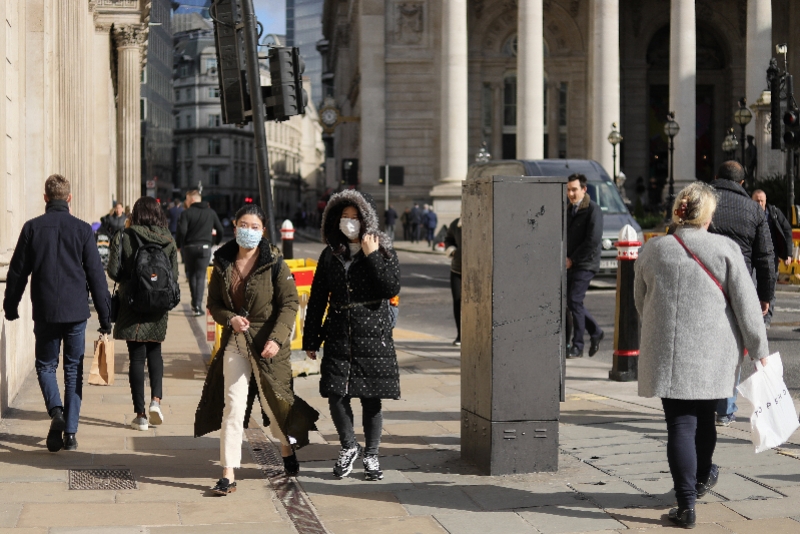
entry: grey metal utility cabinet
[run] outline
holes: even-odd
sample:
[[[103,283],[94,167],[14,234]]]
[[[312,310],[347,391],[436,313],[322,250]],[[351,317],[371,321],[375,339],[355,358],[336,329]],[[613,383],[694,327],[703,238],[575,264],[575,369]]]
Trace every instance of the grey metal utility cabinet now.
[[[553,471],[558,470],[558,434],[559,402],[564,396],[563,386],[566,350],[565,329],[566,272],[565,263],[566,235],[566,177],[494,177],[470,180],[463,185],[462,208],[463,224],[461,387],[461,457],[490,475]]]

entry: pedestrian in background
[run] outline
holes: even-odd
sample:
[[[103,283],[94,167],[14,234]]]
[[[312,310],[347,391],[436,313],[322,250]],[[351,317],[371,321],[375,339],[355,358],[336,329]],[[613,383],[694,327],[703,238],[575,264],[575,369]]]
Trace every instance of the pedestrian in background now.
[[[331,197],[322,220],[322,237],[327,246],[320,255],[309,298],[303,336],[303,348],[311,359],[316,359],[319,348],[324,343],[324,355],[321,365],[320,394],[328,399],[331,415],[339,436],[341,449],[333,471],[334,476],[341,478],[349,475],[358,456],[362,454],[365,479],[375,481],[383,478],[378,457],[382,428],[382,399],[398,399],[400,395],[399,372],[393,340],[389,300],[400,292],[400,271],[397,255],[388,236],[379,231],[379,222],[372,198],[353,190],[345,190]],[[363,424],[366,446],[363,450],[356,440],[351,402],[352,398],[359,398],[363,411]]]
[[[774,262],[776,273],[776,281],[778,274],[778,268],[781,261],[785,263],[787,266],[791,264],[794,251],[792,229],[790,224],[779,208],[771,204],[767,204],[767,200],[766,193],[762,190],[757,190],[753,192],[752,198],[764,211],[769,229],[774,251]],[[767,315],[764,316],[766,327],[770,328],[776,302],[776,295],[773,291],[773,297],[770,303]]]
[[[448,227],[447,234],[445,239],[446,253],[451,259],[450,279],[451,291],[453,302],[453,310],[457,331],[457,336],[453,343],[454,346],[461,346],[461,285],[462,281],[461,268],[462,228],[462,224],[461,217],[454,219]]]
[[[409,241],[411,236],[410,225],[410,214],[411,210],[410,208],[406,208],[400,218],[403,229],[403,241]]]
[[[207,269],[210,263],[212,246],[222,241],[224,229],[217,215],[202,198],[198,190],[193,190],[186,193],[187,209],[180,215],[177,236],[177,246],[182,255],[191,295],[191,307],[193,316],[203,316],[203,299],[206,285]]]
[[[418,204],[414,204],[409,213],[409,219],[410,233],[411,243],[418,242],[420,238],[419,231],[420,233],[420,227],[422,220],[422,214],[419,208]]]
[[[769,228],[764,211],[750,197],[744,189],[745,172],[741,164],[735,161],[726,161],[719,167],[716,178],[711,184],[716,189],[718,202],[709,231],[731,238],[739,247],[749,272],[755,276],[756,289],[761,305],[763,316],[767,314],[774,295],[776,279],[776,269],[774,263],[774,252]],[[734,386],[729,393],[729,398],[721,400],[717,408],[717,424],[728,427],[735,419],[737,392]],[[741,372],[739,369],[735,385],[738,385]]]
[[[253,375],[262,409],[269,419],[269,427],[273,436],[280,441],[285,474],[293,477],[299,473],[299,465],[294,450],[309,444],[308,432],[314,429],[319,414],[292,391],[291,338],[299,304],[298,294],[292,274],[279,249],[265,238],[266,216],[259,206],[248,203],[235,214],[234,238],[215,252],[213,270],[209,287],[208,308],[215,321],[224,326],[220,341],[220,349],[212,360],[196,414],[195,435],[200,436],[220,429],[220,463],[223,468],[222,477],[212,489],[216,494],[225,495],[236,491],[235,469],[240,467],[243,430],[246,426],[249,384]]]
[[[100,323],[100,333],[111,333],[110,310],[110,295],[91,226],[71,215],[69,205],[72,199],[70,182],[62,175],[52,174],[45,182],[45,214],[25,222],[9,265],[3,307],[6,319],[11,322],[19,318],[18,308],[30,275],[35,341],[35,367],[39,383],[51,421],[46,443],[48,451],[76,450],[78,446],[76,436],[81,408],[86,325],[90,314],[88,302],[90,292]],[[62,402],[56,375],[63,343],[64,401]]]
[[[604,337],[604,332],[596,321],[584,306],[585,295],[593,278],[599,270],[603,227],[603,216],[599,207],[587,193],[587,177],[581,173],[568,176],[567,193],[569,204],[567,216],[567,303],[569,312],[572,316],[573,334],[571,346],[566,358],[579,358],[583,356],[584,342],[584,332],[588,331],[590,338],[589,356],[594,356],[599,349],[600,343]]]
[[[178,200],[174,200],[171,207],[168,210],[169,231],[172,233],[173,239],[177,239],[178,226],[181,214],[183,213],[184,209],[181,202]]]
[[[109,257],[108,276],[119,284],[120,305],[114,329],[114,339],[126,341],[129,357],[129,383],[135,415],[130,423],[134,430],[146,431],[152,425],[163,424],[164,415],[161,409],[163,372],[164,368],[161,345],[166,337],[168,322],[168,310],[146,313],[138,312],[131,304],[131,298],[136,288],[136,267],[137,253],[142,246],[155,243],[163,250],[173,274],[174,280],[178,279],[177,247],[169,231],[165,215],[154,198],[142,197],[135,202],[131,215],[129,227],[115,236],[111,243]],[[151,398],[148,410],[145,410],[145,362],[149,377]]]
[[[122,202],[117,202],[112,210],[105,217],[101,218],[101,231],[110,238],[112,238],[120,231],[124,230],[127,218]]]
[[[424,216],[423,220],[423,224],[426,234],[426,240],[429,246],[434,246],[434,236],[436,228],[438,224],[438,218],[436,214],[433,210],[431,206],[426,205],[427,211]]]
[[[388,208],[385,212],[385,226],[387,235],[394,241],[395,235],[395,226],[398,216],[396,212],[390,204]]]
[[[716,484],[720,470],[712,462],[716,442],[715,413],[718,399],[729,395],[734,386],[735,372],[746,350],[753,359],[760,358],[764,365],[769,352],[758,297],[740,250],[731,239],[706,232],[717,204],[714,188],[696,181],[680,192],[673,206],[673,220],[677,225],[676,234],[652,239],[644,245],[635,264],[635,303],[642,325],[639,362],[638,391],[641,397],[661,397],[667,426],[667,456],[679,506],[669,511],[669,520],[681,526],[692,528],[696,523],[695,501]]]

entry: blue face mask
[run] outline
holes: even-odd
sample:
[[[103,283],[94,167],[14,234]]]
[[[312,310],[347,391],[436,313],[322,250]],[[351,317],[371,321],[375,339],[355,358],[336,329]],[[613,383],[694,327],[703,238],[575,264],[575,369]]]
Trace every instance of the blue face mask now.
[[[239,246],[245,249],[252,249],[258,246],[263,236],[263,231],[247,228],[236,228],[236,241]]]

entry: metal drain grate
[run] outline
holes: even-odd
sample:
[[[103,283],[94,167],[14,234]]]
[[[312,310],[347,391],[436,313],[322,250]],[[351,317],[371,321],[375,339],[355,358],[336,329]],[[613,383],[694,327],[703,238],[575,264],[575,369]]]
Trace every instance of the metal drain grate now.
[[[69,472],[69,490],[116,490],[137,489],[136,482],[130,469],[71,469]]]

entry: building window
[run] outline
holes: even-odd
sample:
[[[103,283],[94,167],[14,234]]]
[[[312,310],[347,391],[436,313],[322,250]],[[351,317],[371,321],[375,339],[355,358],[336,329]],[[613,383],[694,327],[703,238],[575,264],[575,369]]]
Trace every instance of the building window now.
[[[219,139],[209,139],[208,144],[208,155],[221,155],[221,143]]]
[[[208,169],[208,180],[210,185],[217,186],[219,185],[220,172],[219,167],[215,166],[210,166]]]
[[[219,114],[212,114],[208,116],[208,126],[211,127],[219,127],[221,124],[221,119]]]
[[[209,87],[208,90],[208,96],[211,98],[219,98],[220,96],[220,92],[219,87]]]
[[[142,121],[146,121],[147,119],[147,100],[145,97],[141,97],[140,100],[140,120]]]
[[[216,72],[217,63],[217,59],[215,58],[207,58],[206,61],[206,70],[210,73],[212,74]]]
[[[193,118],[191,114],[187,114],[186,117],[186,127],[188,128],[192,128],[193,126]]]
[[[192,140],[186,140],[185,143],[185,156],[188,160],[189,159],[193,157],[193,144]]]
[[[177,129],[181,129],[181,118],[179,115],[175,117],[175,128]]]
[[[182,64],[180,67],[180,77],[187,77],[189,69],[187,64]]]
[[[504,84],[504,126],[516,126],[517,116],[516,118],[517,100],[517,79],[516,74],[512,74],[505,77]]]
[[[191,90],[192,89],[188,88],[184,90],[186,91],[185,92],[186,100],[191,100]]]
[[[175,90],[174,92],[175,102],[180,101],[180,90],[178,89],[179,90]]]
[[[567,159],[567,142],[568,94],[568,85],[565,81],[559,84],[558,103],[558,125],[559,129],[558,148],[558,157],[562,159]]]

